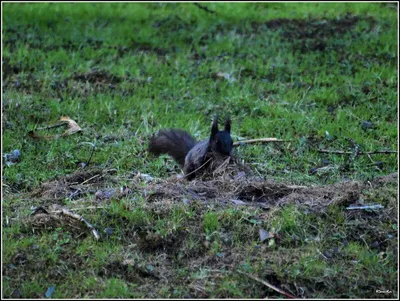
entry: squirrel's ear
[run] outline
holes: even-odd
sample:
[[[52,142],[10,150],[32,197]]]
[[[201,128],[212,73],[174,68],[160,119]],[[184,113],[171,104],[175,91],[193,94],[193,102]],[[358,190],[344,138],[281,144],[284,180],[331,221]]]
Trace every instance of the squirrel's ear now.
[[[225,126],[224,130],[228,132],[229,133],[230,133],[231,127],[231,121],[229,116],[228,116],[225,121]]]
[[[213,120],[212,126],[211,129],[211,140],[213,140],[218,132],[218,116],[215,116]]]

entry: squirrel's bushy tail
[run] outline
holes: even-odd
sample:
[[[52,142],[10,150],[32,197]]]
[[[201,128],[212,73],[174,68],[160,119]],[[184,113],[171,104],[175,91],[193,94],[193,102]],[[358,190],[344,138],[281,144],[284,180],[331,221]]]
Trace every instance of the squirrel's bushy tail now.
[[[183,167],[185,162],[185,158],[189,151],[196,145],[196,141],[188,132],[178,129],[165,129],[161,130],[150,139],[149,146],[149,152],[155,155],[166,154],[171,156]]]

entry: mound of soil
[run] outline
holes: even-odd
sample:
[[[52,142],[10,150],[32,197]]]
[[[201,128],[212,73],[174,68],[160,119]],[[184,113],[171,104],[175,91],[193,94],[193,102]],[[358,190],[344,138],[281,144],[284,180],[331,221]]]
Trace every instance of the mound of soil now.
[[[135,188],[142,191],[148,202],[186,202],[192,200],[199,200],[210,203],[233,206],[237,205],[254,206],[268,209],[274,206],[283,206],[288,204],[305,205],[312,210],[322,210],[333,204],[345,206],[358,203],[362,190],[389,182],[397,182],[397,173],[375,179],[374,183],[368,182],[364,183],[351,181],[322,186],[308,187],[279,183],[273,180],[266,180],[254,175],[251,170],[234,157],[230,161],[219,159],[209,166],[201,177],[193,181],[189,182],[181,178],[174,177],[149,184],[147,187],[137,186]]]
[[[174,205],[183,203],[188,205],[193,201],[197,201],[204,205],[212,205],[216,207],[249,206],[266,210],[291,204],[295,204],[299,207],[304,207],[309,211],[315,211],[325,212],[332,204],[346,207],[360,204],[360,195],[366,190],[397,181],[398,177],[397,173],[378,178],[373,181],[361,182],[351,181],[322,186],[308,187],[279,183],[273,180],[266,180],[254,175],[250,169],[236,158],[225,159],[218,158],[204,170],[200,176],[192,181],[188,181],[181,176],[174,176],[165,180],[157,179],[139,174],[133,177],[130,187],[120,190],[118,178],[110,176],[110,171],[97,169],[87,170],[81,170],[62,178],[57,178],[42,184],[40,188],[33,192],[31,196],[53,206],[62,205],[63,200],[67,199],[80,201],[83,206],[87,195],[95,195],[96,207],[110,199],[120,199],[129,196],[132,192],[141,193],[146,200],[145,207],[158,214],[168,213]],[[83,226],[80,220],[75,220],[63,215],[38,213],[32,216],[29,221],[35,229],[50,227],[56,228],[65,222],[73,229],[81,232]],[[110,187],[111,183],[116,183],[115,187]]]

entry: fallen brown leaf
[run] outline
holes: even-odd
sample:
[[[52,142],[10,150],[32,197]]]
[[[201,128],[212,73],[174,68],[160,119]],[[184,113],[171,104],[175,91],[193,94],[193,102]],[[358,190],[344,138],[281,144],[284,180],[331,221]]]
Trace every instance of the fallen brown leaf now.
[[[64,136],[68,136],[78,132],[82,131],[82,130],[75,121],[71,119],[67,116],[64,116],[60,118],[60,121],[64,121],[67,122],[68,126],[68,129],[61,135]]]
[[[41,136],[37,134],[37,133],[33,131],[29,131],[28,134],[31,138],[40,140],[44,140],[46,139],[48,140],[57,139],[61,137],[65,137],[82,131],[81,127],[73,120],[71,119],[67,116],[63,116],[59,119],[62,123],[51,126],[43,127],[45,128],[40,128],[37,130],[47,130],[53,128],[62,126],[67,125],[67,130],[63,133],[60,135]]]

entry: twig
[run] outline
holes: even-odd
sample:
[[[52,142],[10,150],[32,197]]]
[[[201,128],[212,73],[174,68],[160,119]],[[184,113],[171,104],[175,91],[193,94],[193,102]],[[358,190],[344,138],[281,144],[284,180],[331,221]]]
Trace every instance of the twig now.
[[[215,14],[216,12],[212,10],[211,10],[205,6],[201,5],[200,4],[195,2],[194,4],[193,2],[194,5],[200,9],[205,11],[209,13]]]
[[[275,286],[266,281],[259,278],[250,274],[243,272],[239,270],[238,271],[238,272],[249,277],[250,278],[261,283],[274,290],[288,297],[289,298],[296,299],[297,297],[291,294],[286,292]]]
[[[228,157],[219,167],[214,170],[213,175],[215,175],[220,170],[225,167],[226,167],[226,166],[229,162],[231,158],[232,157]]]
[[[75,213],[71,212],[72,211],[64,208],[59,209],[61,210],[50,211],[50,212],[41,206],[39,206],[37,207],[32,208],[33,212],[32,211],[31,215],[35,215],[39,213],[49,214],[51,213],[60,215],[62,214],[70,217],[86,224],[86,226],[90,229],[96,240],[100,239],[100,235],[99,235],[97,230],[88,222],[81,216]],[[75,210],[77,209],[72,209]]]
[[[82,185],[97,177],[102,176],[101,174],[98,174],[88,179],[81,183],[79,184]]]
[[[97,230],[88,222],[81,216],[75,213],[74,213],[67,209],[64,208],[58,211],[54,211],[54,213],[58,214],[62,214],[70,217],[77,220],[82,222],[85,223],[88,228],[89,228],[96,239],[97,240],[101,239],[100,238],[100,235],[99,235]]]
[[[68,210],[73,211],[87,210],[96,209],[103,209],[107,207],[101,206],[90,206],[88,207],[76,208],[70,209]]]
[[[399,153],[397,151],[389,150],[377,150],[379,151],[363,152],[358,152],[357,155],[363,155],[380,154],[395,154]],[[318,149],[318,152],[323,153],[344,154],[342,155],[349,154],[354,154],[354,152],[344,151],[330,150],[322,149]]]
[[[287,188],[292,189],[306,189],[309,187],[305,186],[294,185],[291,185],[287,186]]]
[[[87,167],[89,164],[91,160],[95,150],[96,149],[96,145],[94,143],[88,142],[82,142],[78,145],[84,144],[88,144],[92,146],[92,150],[89,158],[87,162],[84,166],[83,169]]]
[[[259,142],[263,143],[276,142],[289,142],[292,140],[285,140],[274,138],[260,138],[258,139],[243,140],[239,141],[233,143],[233,146],[238,146],[246,144],[258,143]]]
[[[185,177],[192,174],[193,173],[194,173],[199,170],[203,167],[209,162],[210,162],[212,158],[209,158],[205,163],[196,169],[185,175]]]
[[[382,205],[378,204],[374,205],[370,205],[358,206],[354,206],[348,207],[345,209],[349,210],[364,209],[383,209],[384,207]]]
[[[58,127],[65,126],[66,123],[64,122],[62,123],[61,123],[50,126],[39,128],[35,129],[38,130],[46,130]]]
[[[95,150],[95,146],[93,146],[92,151],[88,160],[86,164],[83,168],[86,168],[89,164],[91,160]]]

